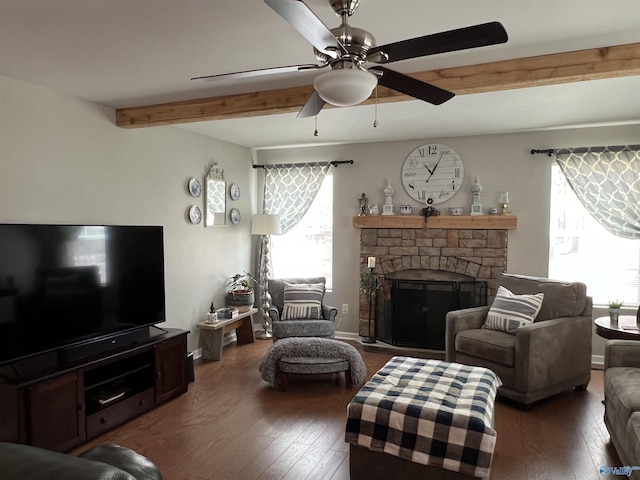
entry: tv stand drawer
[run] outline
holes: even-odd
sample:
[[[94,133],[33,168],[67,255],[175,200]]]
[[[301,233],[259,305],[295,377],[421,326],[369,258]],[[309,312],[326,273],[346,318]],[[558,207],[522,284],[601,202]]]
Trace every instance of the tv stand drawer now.
[[[155,405],[155,388],[150,388],[140,393],[120,401],[97,412],[86,417],[86,433],[88,439],[96,437],[107,431],[132,419],[152,409]]]

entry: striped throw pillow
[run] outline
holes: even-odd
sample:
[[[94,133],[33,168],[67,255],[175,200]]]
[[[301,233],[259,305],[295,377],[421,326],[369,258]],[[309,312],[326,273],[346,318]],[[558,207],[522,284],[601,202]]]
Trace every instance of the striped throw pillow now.
[[[520,295],[516,295],[504,287],[499,286],[496,296],[488,312],[483,328],[494,330],[503,331],[510,334],[514,334],[519,327],[533,322],[541,308],[544,296],[544,293]]]
[[[284,304],[282,314],[282,320],[313,319],[321,319],[322,315],[321,308],[325,287],[324,283],[314,284],[291,284],[284,281]]]

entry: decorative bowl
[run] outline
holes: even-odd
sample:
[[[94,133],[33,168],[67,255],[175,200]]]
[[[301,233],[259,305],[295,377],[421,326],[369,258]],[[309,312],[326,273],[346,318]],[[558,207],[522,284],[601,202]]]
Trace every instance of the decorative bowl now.
[[[462,215],[463,211],[463,207],[450,207],[449,210],[450,215],[457,216],[458,216]]]
[[[412,206],[409,204],[402,204],[400,207],[400,213],[403,215],[410,215],[412,212]]]

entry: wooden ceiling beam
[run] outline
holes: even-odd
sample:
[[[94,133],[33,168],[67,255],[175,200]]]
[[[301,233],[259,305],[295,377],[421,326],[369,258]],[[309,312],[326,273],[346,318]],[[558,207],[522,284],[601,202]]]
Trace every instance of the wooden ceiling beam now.
[[[418,79],[454,92],[458,95],[472,94],[610,78],[640,75],[640,43],[630,44],[493,62],[489,63],[413,73],[409,75]],[[119,127],[135,128],[195,122],[271,115],[296,112],[302,107],[313,90],[312,86],[297,87],[145,106],[117,109],[116,122]],[[415,100],[408,96],[384,87],[378,87],[378,103]],[[374,102],[371,98],[363,104]]]

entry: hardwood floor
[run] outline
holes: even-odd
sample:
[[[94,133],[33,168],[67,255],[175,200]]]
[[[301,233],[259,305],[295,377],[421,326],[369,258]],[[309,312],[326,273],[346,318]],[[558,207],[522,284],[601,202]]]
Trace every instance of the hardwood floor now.
[[[271,341],[258,341],[254,344],[225,346],[221,362],[195,361],[195,382],[190,384],[188,393],[94,440],[70,453],[78,453],[93,445],[104,443],[114,443],[129,447],[150,458],[162,470],[165,480],[195,480],[302,479],[349,480],[348,446],[344,441],[346,406],[359,387],[345,388],[343,375],[309,376],[291,376],[289,388],[286,392],[274,390],[259,377],[258,366]],[[496,407],[497,444],[491,474],[491,480],[598,479],[600,465],[620,465],[603,422],[603,380],[601,371],[593,371],[591,383],[586,391],[570,391],[539,403],[526,411],[505,400],[498,399]],[[385,364],[392,355],[388,353],[361,351],[370,376]]]

